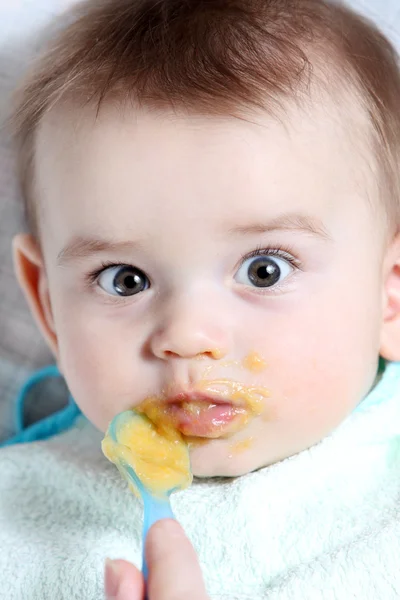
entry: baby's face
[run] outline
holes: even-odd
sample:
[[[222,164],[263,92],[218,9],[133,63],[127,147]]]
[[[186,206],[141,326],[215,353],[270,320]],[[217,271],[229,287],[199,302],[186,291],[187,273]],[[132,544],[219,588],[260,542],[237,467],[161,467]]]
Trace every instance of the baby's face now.
[[[51,320],[58,363],[82,412],[103,432],[115,414],[145,402],[154,405],[186,435],[195,438],[191,453],[194,475],[238,475],[272,463],[317,443],[340,423],[370,390],[376,371],[382,315],[382,268],[385,244],[384,224],[371,198],[372,175],[360,154],[361,140],[347,135],[348,126],[330,106],[306,113],[293,111],[284,125],[263,114],[248,120],[200,118],[105,108],[96,123],[92,114],[49,115],[38,134],[37,188],[42,204],[43,251],[52,313]]]

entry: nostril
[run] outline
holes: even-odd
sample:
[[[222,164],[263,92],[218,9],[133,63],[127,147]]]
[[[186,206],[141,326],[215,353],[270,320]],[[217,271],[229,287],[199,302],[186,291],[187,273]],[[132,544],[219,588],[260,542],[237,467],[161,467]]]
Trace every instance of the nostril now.
[[[226,354],[227,353],[220,348],[215,348],[211,350],[206,352],[205,355],[215,360],[219,360],[223,358]]]
[[[193,357],[198,358],[208,358],[214,360],[219,360],[223,358],[227,353],[218,348],[216,348],[211,350],[201,351],[197,353],[193,353]],[[177,352],[170,350],[164,350],[163,353],[164,358],[171,358],[185,355],[182,353]],[[185,353],[186,357],[189,353]]]
[[[148,342],[150,352],[158,358],[166,360],[172,360],[178,358],[192,359],[197,358],[206,358],[208,361],[213,360],[218,360],[228,355],[229,340],[225,340],[226,334],[214,327],[206,327],[191,323],[187,323],[184,321],[174,321],[153,332],[149,338]]]

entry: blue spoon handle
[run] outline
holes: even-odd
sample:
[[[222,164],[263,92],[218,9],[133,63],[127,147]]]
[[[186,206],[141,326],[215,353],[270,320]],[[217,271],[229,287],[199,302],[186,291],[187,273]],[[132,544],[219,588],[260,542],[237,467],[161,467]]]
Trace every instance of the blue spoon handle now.
[[[143,561],[142,572],[147,585],[148,573],[148,569],[145,556],[145,547],[147,535],[149,530],[153,524],[162,519],[170,518],[175,519],[170,503],[169,498],[161,499],[157,499],[147,493],[143,495],[144,507],[143,543]]]

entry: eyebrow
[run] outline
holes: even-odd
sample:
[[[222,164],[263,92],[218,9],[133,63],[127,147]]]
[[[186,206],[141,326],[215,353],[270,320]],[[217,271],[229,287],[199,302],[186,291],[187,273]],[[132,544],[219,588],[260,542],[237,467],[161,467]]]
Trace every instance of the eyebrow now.
[[[305,214],[289,213],[277,217],[265,223],[258,223],[240,226],[236,226],[229,229],[230,234],[247,235],[269,233],[277,231],[298,231],[322,238],[327,241],[331,241],[332,238],[323,224],[320,220]]]
[[[314,235],[329,241],[332,239],[321,221],[304,214],[294,214],[290,213],[275,218],[264,224],[258,223],[240,226],[236,226],[228,229],[228,233],[232,234],[247,235],[269,233],[276,231],[298,231]],[[59,253],[57,259],[57,266],[65,266],[71,262],[76,261],[83,260],[95,255],[108,252],[131,252],[140,248],[141,244],[137,241],[126,241],[114,242],[106,239],[94,238],[87,238],[80,236],[75,236]]]
[[[138,249],[141,244],[135,241],[129,241],[113,242],[107,239],[93,238],[87,238],[80,236],[75,236],[59,253],[57,259],[57,266],[64,266],[71,262],[89,258],[100,253],[111,252],[131,252]]]

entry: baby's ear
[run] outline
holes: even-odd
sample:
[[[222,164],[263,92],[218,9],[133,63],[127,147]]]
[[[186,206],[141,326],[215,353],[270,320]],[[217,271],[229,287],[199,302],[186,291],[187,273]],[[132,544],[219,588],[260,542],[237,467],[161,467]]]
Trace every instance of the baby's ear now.
[[[29,234],[17,234],[13,240],[13,251],[14,267],[17,279],[28,303],[33,316],[45,340],[56,358],[58,358],[58,347],[51,307],[47,276],[41,251],[38,243],[35,237]]]
[[[391,361],[400,361],[400,234],[397,234],[391,243],[386,254],[384,268],[384,274],[385,276],[383,292],[383,318],[381,334],[380,354],[384,358]]]

